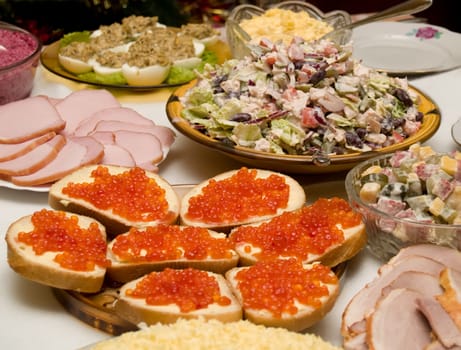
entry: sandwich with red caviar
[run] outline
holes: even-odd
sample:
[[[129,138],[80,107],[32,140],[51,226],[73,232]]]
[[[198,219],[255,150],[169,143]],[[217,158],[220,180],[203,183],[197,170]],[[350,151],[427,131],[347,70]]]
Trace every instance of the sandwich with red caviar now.
[[[239,169],[219,174],[195,186],[181,199],[180,221],[183,225],[204,227],[222,232],[227,232],[235,226],[257,222],[277,216],[284,212],[294,210],[303,206],[306,200],[305,192],[301,185],[293,178],[277,172],[259,169],[250,169],[243,167]]]
[[[125,284],[120,288],[120,294],[115,306],[115,312],[122,318],[136,325],[144,324],[151,325],[158,323],[171,324],[180,319],[195,319],[218,320],[222,322],[232,322],[241,320],[242,316],[241,306],[231,291],[229,286],[223,275],[191,268],[181,269],[166,268],[162,271],[150,273],[140,278]]]
[[[352,210],[347,201],[341,198],[334,197],[332,198],[319,198],[313,203],[294,211],[284,213],[277,217],[257,223],[236,227],[230,232],[229,236],[239,256],[242,265],[251,265],[259,261],[274,259],[295,257],[305,263],[320,262],[325,265],[333,267],[355,256],[366,244],[366,231],[361,215]]]
[[[30,215],[25,216],[12,223],[8,229],[6,235],[8,263],[13,270],[27,279],[46,285],[57,288],[82,292],[98,292],[102,286],[107,267],[111,263],[106,257],[106,250],[107,246],[105,228],[97,221],[88,217],[60,211],[43,209]]]
[[[141,229],[133,228],[126,233],[116,236],[108,245],[108,257],[112,263],[107,272],[109,277],[113,280],[121,282],[128,282],[153,271],[159,271],[167,267],[176,268],[185,268],[189,267],[219,273],[223,273],[237,265],[239,258],[226,234],[199,227],[172,225],[157,225]]]
[[[51,185],[48,200],[51,207],[58,210],[63,210],[93,217],[104,225],[110,237],[127,231],[132,227],[140,228],[160,224],[168,224],[176,222],[179,214],[179,198],[171,185],[164,179],[156,173],[147,171],[138,167],[134,168],[108,165],[92,165],[82,167]]]
[[[319,263],[309,264],[304,264],[297,259],[279,259],[261,262],[251,266],[234,268],[225,273],[225,277],[229,281],[232,290],[241,304],[243,309],[244,318],[256,324],[273,327],[282,327],[292,331],[301,331],[313,325],[325,316],[335,304],[339,291],[339,279],[330,268]]]

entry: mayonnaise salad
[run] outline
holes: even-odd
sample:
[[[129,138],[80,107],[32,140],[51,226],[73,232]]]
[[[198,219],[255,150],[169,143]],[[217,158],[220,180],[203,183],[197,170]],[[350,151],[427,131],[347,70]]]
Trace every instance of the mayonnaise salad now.
[[[351,57],[352,45],[340,45],[324,40],[307,42],[296,36],[289,45],[264,39],[252,47],[252,54],[240,60],[232,59],[220,65],[207,65],[198,78],[196,84],[181,97],[182,115],[192,126],[207,135],[223,142],[266,152],[281,154],[312,155],[321,152],[325,154],[340,154],[371,151],[397,143],[418,132],[424,116],[418,110],[418,94],[409,88],[407,79],[390,76],[366,67]]]

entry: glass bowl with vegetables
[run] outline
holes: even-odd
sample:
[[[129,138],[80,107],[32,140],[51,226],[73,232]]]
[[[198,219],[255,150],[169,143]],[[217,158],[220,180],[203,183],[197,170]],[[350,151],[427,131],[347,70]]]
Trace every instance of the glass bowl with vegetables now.
[[[347,173],[345,184],[348,198],[353,208],[362,214],[365,220],[368,239],[368,246],[371,252],[386,262],[402,248],[411,245],[425,243],[447,246],[461,250],[461,192],[460,175],[461,154],[458,150],[451,153],[438,153],[430,147],[416,143],[407,149],[372,158],[357,165]]]

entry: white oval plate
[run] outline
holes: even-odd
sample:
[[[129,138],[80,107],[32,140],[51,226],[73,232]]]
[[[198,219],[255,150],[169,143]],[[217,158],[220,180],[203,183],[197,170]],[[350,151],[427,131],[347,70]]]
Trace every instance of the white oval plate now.
[[[442,27],[424,23],[382,21],[368,24],[355,28],[352,33],[353,53],[354,58],[361,60],[365,65],[390,74],[408,75],[429,73],[445,71],[461,66],[461,34],[453,32]]]

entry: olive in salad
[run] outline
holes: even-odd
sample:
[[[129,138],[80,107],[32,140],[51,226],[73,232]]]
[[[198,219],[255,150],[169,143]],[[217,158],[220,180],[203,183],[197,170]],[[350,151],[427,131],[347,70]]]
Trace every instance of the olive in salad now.
[[[251,46],[251,54],[241,59],[231,59],[221,64],[207,65],[198,76],[197,81],[180,99],[182,105],[181,116],[195,129],[212,138],[232,146],[236,145],[270,153],[295,155],[344,154],[377,150],[400,142],[419,131],[423,121],[423,114],[418,110],[419,96],[409,86],[406,78],[392,77],[367,67],[352,58],[352,44],[342,45],[326,40],[308,42],[296,37],[288,44],[262,39],[258,45]]]

